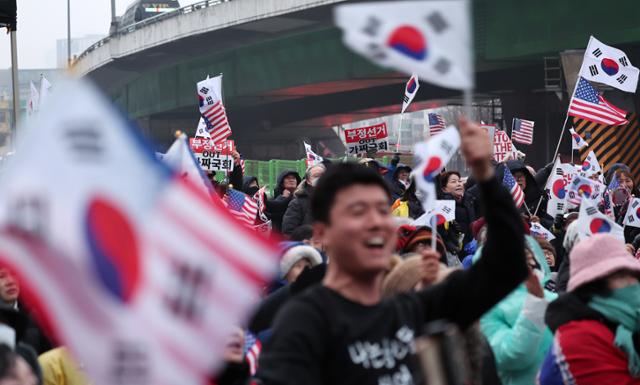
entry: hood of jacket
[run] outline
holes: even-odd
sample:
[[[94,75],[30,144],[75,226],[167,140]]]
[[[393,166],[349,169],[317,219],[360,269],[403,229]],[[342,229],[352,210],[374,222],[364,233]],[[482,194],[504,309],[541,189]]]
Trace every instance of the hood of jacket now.
[[[293,195],[297,198],[302,198],[306,197],[308,198],[313,190],[313,186],[308,185],[304,179],[303,179],[296,189]]]
[[[290,169],[282,171],[278,176],[276,182],[277,184],[274,190],[274,197],[282,194],[283,188],[283,183],[286,176],[293,175],[296,179],[296,185],[299,185],[302,179],[301,178],[299,174],[294,170]]]
[[[524,190],[525,198],[528,203],[534,200],[538,200],[541,195],[542,197],[543,191],[537,184],[534,177],[526,167],[522,161],[518,160],[511,160],[506,162],[506,168],[507,166],[512,174],[518,171],[522,171],[524,173],[526,180],[526,187]],[[504,176],[504,171],[502,171],[500,177]]]
[[[607,322],[603,315],[588,306],[584,303],[573,293],[569,292],[562,295],[549,304],[545,316],[545,322],[553,332],[563,325],[572,321],[581,320],[597,320],[606,324]]]
[[[242,191],[246,193],[248,189],[250,184],[255,181],[257,183],[259,188],[259,185],[257,177],[253,176],[246,176],[244,177],[243,178]]]

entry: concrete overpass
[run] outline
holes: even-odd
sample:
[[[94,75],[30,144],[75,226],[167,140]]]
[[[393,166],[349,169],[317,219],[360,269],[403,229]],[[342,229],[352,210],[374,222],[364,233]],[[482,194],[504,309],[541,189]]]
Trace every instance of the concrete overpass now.
[[[304,137],[338,145],[330,126],[397,112],[405,79],[404,75],[374,66],[350,52],[342,45],[340,32],[332,25],[332,7],[341,0],[210,0],[133,25],[92,46],[77,60],[76,71],[91,78],[111,96],[131,117],[137,120],[148,135],[166,145],[175,129],[193,131],[198,118],[194,84],[209,74],[224,73],[224,95],[234,135],[244,152],[253,158],[290,158],[300,156],[301,148],[298,139]],[[562,122],[566,99],[560,100],[553,91],[564,89],[563,81],[545,85],[545,57],[558,58],[558,51],[584,47],[591,33],[601,40],[625,49],[634,63],[640,63],[639,51],[636,46],[640,39],[640,28],[635,19],[636,3],[632,0],[620,0],[614,7],[602,7],[600,0],[516,2],[508,0],[475,0],[474,5],[474,23],[477,77],[477,98],[501,98],[504,118],[508,121],[515,115],[536,120],[538,129],[549,133],[550,142],[557,138],[557,128]],[[421,89],[414,109],[458,101],[458,93],[427,84]]]

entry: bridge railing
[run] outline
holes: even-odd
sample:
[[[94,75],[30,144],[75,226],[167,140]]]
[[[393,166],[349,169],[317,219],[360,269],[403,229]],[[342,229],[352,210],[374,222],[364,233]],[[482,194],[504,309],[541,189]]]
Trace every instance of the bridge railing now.
[[[115,32],[91,45],[76,58],[76,61],[86,56],[93,51],[109,42],[113,38],[130,33],[155,23],[168,19],[193,12],[202,9],[218,5],[224,3],[229,2],[234,0],[204,0],[199,2],[173,10],[173,11],[160,14],[133,24],[128,25],[121,28],[118,26]]]

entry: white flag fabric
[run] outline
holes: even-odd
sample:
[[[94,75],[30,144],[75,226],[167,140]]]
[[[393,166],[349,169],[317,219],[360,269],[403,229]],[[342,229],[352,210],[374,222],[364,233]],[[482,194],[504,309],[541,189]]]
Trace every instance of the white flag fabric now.
[[[623,228],[610,218],[601,212],[588,201],[586,200],[581,204],[577,223],[578,221],[577,230],[582,236],[589,237],[595,234],[602,233],[608,233],[618,238],[624,242],[624,232]]]
[[[409,74],[417,74],[420,79],[439,86],[456,89],[473,89],[473,65],[472,61],[469,5],[467,0],[430,1],[393,1],[339,5],[335,9],[335,23],[343,30],[343,40],[346,46],[377,64],[384,67],[389,67]]]
[[[322,163],[324,159],[313,151],[310,145],[305,142],[303,142],[305,150],[306,156],[306,166],[308,167],[316,165]]]
[[[634,227],[640,227],[640,198],[633,198],[630,202],[625,216],[623,224]]]
[[[33,82],[30,82],[30,96],[27,105],[27,115],[31,117],[32,116],[38,111],[39,107],[39,99],[40,101],[39,93]]]
[[[402,108],[401,112],[404,113],[410,104],[413,100],[420,86],[419,81],[417,75],[413,74],[406,84],[405,89]]]
[[[433,218],[435,215],[436,225],[440,226],[447,222],[454,221],[455,219],[455,200],[435,200],[434,204],[433,209],[425,213],[421,216],[412,222],[411,225],[416,226],[425,226],[432,227],[433,222]]]
[[[594,151],[590,151],[582,164],[580,170],[580,174],[586,177],[592,176],[597,173],[602,173],[602,169],[596,156]]]
[[[603,195],[607,186],[601,183],[579,175],[575,175],[572,179],[571,184],[569,185],[567,202],[568,202],[570,208],[576,208],[585,200],[590,201],[592,205],[597,206],[603,198]]]
[[[532,236],[541,238],[550,241],[556,238],[552,233],[539,223],[537,222],[532,222],[530,227],[530,231],[532,235]]]
[[[200,117],[195,135],[193,136],[196,137],[200,137],[210,139],[211,137],[207,129],[207,125],[202,117]]]
[[[547,213],[553,217],[559,214],[563,214],[567,211],[568,205],[567,206],[568,191],[575,174],[575,168],[570,164],[565,164],[561,163],[559,157],[555,163],[547,182],[545,189],[548,191],[549,197],[547,204]]]
[[[40,95],[39,102],[39,107],[43,106],[47,101],[52,87],[50,83],[46,78],[47,77],[42,76],[41,79],[39,95]]]
[[[20,234],[0,229],[0,262],[12,268],[36,300],[31,303],[49,322],[58,337],[83,364],[92,383],[98,385],[129,384],[174,384],[202,385],[215,368],[220,366],[231,326],[242,324],[259,299],[262,286],[277,270],[276,249],[232,218],[229,213],[159,161],[141,137],[91,85],[77,81],[59,85],[38,115],[24,130],[23,140],[0,178],[0,225],[19,230]]]
[[[457,151],[460,145],[461,139],[458,130],[453,126],[449,126],[439,134],[431,138],[427,141],[418,143],[414,146],[414,154],[416,167],[412,173],[416,182],[416,186],[422,193],[422,204],[426,213],[434,209],[436,198],[436,192],[435,179]]]
[[[572,139],[572,150],[580,150],[580,149],[589,145],[573,128],[569,129]]]
[[[605,84],[623,91],[635,93],[638,81],[639,69],[633,66],[627,56],[623,51],[604,44],[591,35],[587,48],[585,52],[580,75],[587,80]]]
[[[232,133],[228,120],[222,97],[222,74],[214,78],[207,77],[206,79],[197,83],[197,94],[199,102],[199,108],[201,116],[204,120],[211,139],[217,144],[221,143],[229,137]]]
[[[214,192],[213,187],[210,181],[206,176],[198,161],[189,146],[188,139],[185,134],[181,134],[163,156],[163,161],[177,173],[181,177],[188,180],[205,194],[214,197]]]

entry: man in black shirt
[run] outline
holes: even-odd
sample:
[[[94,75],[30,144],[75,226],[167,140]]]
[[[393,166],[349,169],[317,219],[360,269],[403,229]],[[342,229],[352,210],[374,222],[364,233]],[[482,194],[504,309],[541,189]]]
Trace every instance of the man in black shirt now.
[[[395,242],[395,228],[389,206],[389,194],[386,184],[375,172],[354,164],[341,164],[329,169],[317,186],[311,203],[315,235],[321,239],[328,252],[330,262],[323,282],[290,300],[276,317],[272,334],[261,356],[258,377],[265,385],[301,384],[406,385],[418,383],[419,369],[413,341],[425,323],[438,319],[446,319],[465,329],[521,283],[528,273],[524,255],[523,224],[510,195],[494,177],[488,133],[476,124],[461,119],[460,126],[462,151],[480,187],[485,208],[488,233],[481,259],[470,270],[452,273],[443,283],[424,290],[400,295],[391,299],[381,300],[381,287],[383,276],[388,269]],[[434,250],[423,251],[425,261],[440,257]]]

